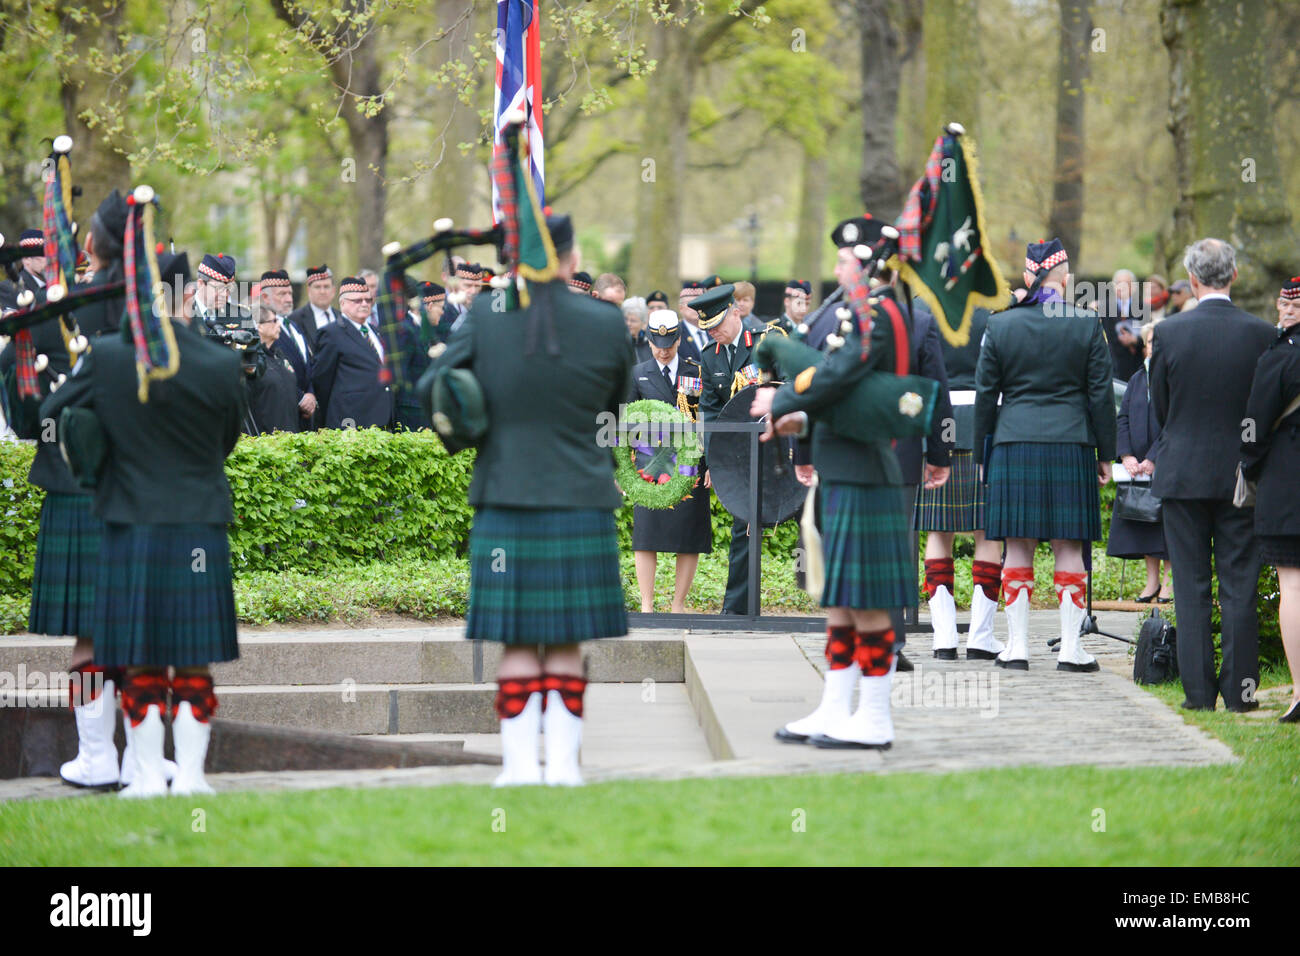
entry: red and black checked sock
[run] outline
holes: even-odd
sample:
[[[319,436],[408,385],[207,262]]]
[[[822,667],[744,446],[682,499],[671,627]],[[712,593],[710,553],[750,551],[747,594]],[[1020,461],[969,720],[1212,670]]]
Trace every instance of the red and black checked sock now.
[[[954,591],[954,562],[952,558],[928,559],[924,561],[925,579],[924,587],[928,597],[932,599],[939,586],[945,586],[951,595]]]
[[[1005,567],[1002,573],[1003,592],[1007,606],[1014,604],[1023,590],[1031,601],[1034,588],[1034,573],[1032,567]]]
[[[891,629],[869,632],[856,631],[857,644],[855,656],[864,677],[877,677],[889,674],[894,658],[895,634]]]
[[[105,681],[113,678],[109,671],[92,663],[72,666],[69,670],[69,704],[71,708],[88,705],[100,695]]]
[[[138,672],[126,675],[122,684],[121,703],[123,713],[131,720],[132,726],[137,726],[143,721],[150,706],[156,705],[160,706],[160,714],[167,709],[168,676],[164,670]]]
[[[831,670],[837,670],[846,668],[853,664],[856,644],[855,631],[851,626],[827,626],[827,641],[825,649],[825,656]]]
[[[174,721],[180,703],[189,701],[194,717],[201,723],[208,722],[217,706],[212,677],[208,674],[177,674],[171,682],[172,698],[171,715]]]
[[[993,562],[974,560],[972,566],[972,576],[974,586],[982,589],[989,600],[995,603],[999,600],[1002,570],[1000,564]]]
[[[507,678],[498,680],[498,689],[494,704],[497,715],[502,720],[511,719],[519,715],[525,707],[532,693],[540,691],[542,687],[542,680],[540,676],[525,678]]]
[[[1075,606],[1079,608],[1084,608],[1087,583],[1087,574],[1075,572],[1058,572],[1054,573],[1054,585],[1058,606],[1060,604],[1063,591],[1068,591]]]
[[[584,677],[569,675],[557,675],[549,674],[542,677],[542,686],[544,691],[555,690],[559,692],[567,710],[576,717],[582,718],[584,710],[584,694],[588,682]]]

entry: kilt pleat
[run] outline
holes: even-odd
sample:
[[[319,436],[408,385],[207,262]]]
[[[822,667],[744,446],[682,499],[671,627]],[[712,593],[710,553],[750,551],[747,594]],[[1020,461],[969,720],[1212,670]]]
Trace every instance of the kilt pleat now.
[[[64,636],[92,637],[96,577],[103,525],[93,512],[93,497],[51,492],[45,495],[40,515],[28,626],[31,633]]]
[[[1029,443],[996,444],[991,454],[987,494],[985,535],[990,539],[1024,538],[1038,540],[1058,539],[1084,541],[1101,540],[1101,526],[1095,448],[1079,444]]]
[[[238,648],[229,543],[226,528],[220,524],[132,525],[106,523],[95,600],[95,661],[107,667],[194,667],[238,658]]]
[[[822,598],[822,606],[861,609],[890,609],[913,605],[916,600],[917,571],[910,545],[908,522],[909,501],[902,487],[827,483],[822,490],[823,549],[825,564],[825,580]]]
[[[541,645],[569,643],[627,634],[627,614],[618,558],[616,527],[612,512],[596,509],[550,510],[484,507],[476,511],[470,538],[471,591],[467,622],[467,638],[516,645]]]
[[[954,450],[951,454],[950,476],[944,485],[937,489],[918,488],[913,526],[914,530],[969,533],[983,528],[985,503],[984,485],[978,479],[972,451]]]

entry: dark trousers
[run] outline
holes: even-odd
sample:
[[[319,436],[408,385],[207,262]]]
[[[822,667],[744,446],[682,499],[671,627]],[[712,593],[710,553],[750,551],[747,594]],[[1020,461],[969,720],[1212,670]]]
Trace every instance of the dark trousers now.
[[[1237,509],[1227,500],[1163,498],[1162,505],[1164,536],[1172,569],[1177,625],[1177,652],[1179,669],[1189,705],[1213,708],[1220,693],[1228,710],[1239,710],[1254,697],[1259,678],[1257,594],[1260,560],[1253,529],[1254,509]],[[1216,679],[1211,621],[1211,551],[1218,578],[1222,628],[1222,664]]]
[[[748,523],[734,518],[730,545],[728,575],[723,605],[723,613],[749,615],[749,546]]]

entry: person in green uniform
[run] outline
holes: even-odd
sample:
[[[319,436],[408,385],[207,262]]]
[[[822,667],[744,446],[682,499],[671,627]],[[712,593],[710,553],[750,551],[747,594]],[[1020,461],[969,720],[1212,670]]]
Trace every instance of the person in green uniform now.
[[[906,498],[902,471],[889,438],[864,442],[838,435],[822,419],[867,376],[907,373],[911,348],[905,316],[887,283],[869,292],[862,264],[888,260],[896,251],[898,231],[878,220],[862,216],[836,229],[851,231],[853,246],[842,245],[838,252],[840,267],[848,279],[844,301],[857,302],[871,323],[840,309],[838,330],[827,339],[828,350],[822,360],[777,389],[760,389],[750,413],[771,418],[765,440],[775,432],[792,435],[810,431],[813,464],[821,480],[825,581],[821,604],[827,608],[827,675],[821,704],[813,714],[778,729],[776,737],[788,743],[809,742],[824,748],[888,749],[894,737],[889,700],[897,648],[903,642],[893,629],[891,614],[915,601],[916,577],[909,537],[910,500]],[[855,683],[860,696],[857,711],[850,709]]]
[[[37,395],[11,396],[11,408],[23,410],[12,421],[21,438],[38,440],[28,481],[46,491],[40,516],[28,628],[32,634],[75,636],[70,669],[74,691],[72,705],[78,733],[78,755],[60,768],[63,781],[81,787],[108,787],[118,784],[122,774],[130,772],[130,759],[120,768],[114,737],[116,722],[115,692],[121,690],[122,677],[95,660],[92,621],[96,567],[103,524],[93,510],[91,493],[70,472],[39,411],[40,403],[49,397],[77,358],[64,343],[60,320],[54,319],[29,328],[35,353],[46,358],[46,370],[36,379]],[[92,214],[84,242],[95,276],[92,285],[100,286],[123,280],[122,249],[128,206],[123,196],[115,189]],[[73,315],[91,350],[115,336],[125,303],[122,294],[77,309]],[[15,343],[11,342],[0,357],[0,368],[13,366]]]
[[[416,389],[426,403],[438,376],[468,369],[481,390],[488,425],[479,445],[468,497],[475,511],[470,540],[471,582],[466,637],[503,643],[495,707],[501,722],[503,769],[496,784],[581,785],[580,756],[585,681],[580,642],[626,634],[627,622],[613,513],[623,502],[613,478],[614,458],[598,441],[601,416],[616,415],[629,392],[633,353],[621,312],[613,304],[568,291],[577,263],[572,220],[548,216],[547,224],[559,262],[554,280],[528,283],[529,306],[521,310],[493,311],[491,297],[481,297]],[[544,776],[538,760],[538,733],[544,736],[546,759]],[[429,409],[435,426],[445,413]]]
[[[104,523],[96,570],[91,625],[99,665],[125,669],[122,698],[128,746],[134,753],[134,780],[119,795],[129,798],[167,795],[163,711],[169,711],[177,765],[169,792],[176,795],[213,792],[203,777],[212,714],[217,704],[208,665],[238,657],[235,610],[227,524],[233,519],[230,491],[222,464],[238,440],[245,409],[243,375],[237,354],[196,331],[197,319],[183,315],[168,319],[179,359],[174,374],[149,382],[146,401],[141,402],[135,343],[119,336],[103,337],[82,357],[62,387],[43,402],[40,416],[58,422],[65,409],[89,409],[101,427],[108,452],[95,485],[94,512]],[[148,201],[140,186],[135,195],[137,210]]]
[[[1029,292],[1019,305],[989,317],[976,370],[974,453],[986,476],[985,537],[1007,541],[1002,583],[1010,639],[994,662],[1003,669],[1029,669],[1028,616],[1034,581],[1033,554],[1039,540],[1050,541],[1055,561],[1054,584],[1060,615],[1059,671],[1088,672],[1100,669],[1095,659],[1083,650],[1080,633],[1087,585],[1083,549],[1101,537],[1099,486],[1109,480],[1116,451],[1117,431],[1110,354],[1097,314],[1074,306],[1064,297],[1070,281],[1068,255],[1059,239],[1028,244],[1024,273]]]
[[[735,285],[725,284],[710,288],[691,302],[691,308],[698,314],[698,327],[709,335],[713,343],[702,350],[701,359],[703,388],[699,404],[699,420],[704,423],[715,421],[726,404],[738,391],[759,380],[760,374],[754,355],[766,334],[783,334],[756,319],[743,317],[734,299]],[[729,566],[722,613],[744,615],[749,613],[748,546],[749,525],[735,517],[733,524],[729,556]],[[711,477],[706,469],[704,486],[711,487]],[[707,459],[708,438],[706,434],[705,445]]]

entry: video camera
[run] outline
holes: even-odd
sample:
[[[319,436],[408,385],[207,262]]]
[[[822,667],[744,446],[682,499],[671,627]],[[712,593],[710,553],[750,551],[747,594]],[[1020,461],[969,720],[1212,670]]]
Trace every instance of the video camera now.
[[[239,353],[244,373],[250,379],[258,379],[265,373],[267,357],[266,348],[262,345],[251,311],[244,307],[228,303],[219,313],[203,315],[203,334]]]

